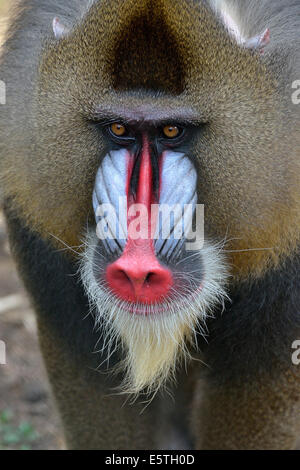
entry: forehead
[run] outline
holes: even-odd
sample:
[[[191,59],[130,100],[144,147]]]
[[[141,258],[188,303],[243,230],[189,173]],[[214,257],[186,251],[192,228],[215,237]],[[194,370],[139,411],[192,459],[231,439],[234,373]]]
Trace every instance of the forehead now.
[[[93,77],[95,81],[101,80],[102,85],[121,91],[140,88],[165,92],[174,95],[181,95],[191,82],[210,76],[216,81],[218,76],[218,70],[228,64],[222,74],[226,73],[226,69],[232,71],[239,62],[241,50],[231,39],[217,17],[204,2],[199,2],[180,0],[164,0],[153,2],[146,0],[135,1],[131,0],[116,0],[109,2],[105,0],[94,4],[84,18],[75,27],[69,36],[62,41],[59,47],[63,48],[64,61],[74,68],[79,78],[86,76],[86,71],[89,70],[89,78]],[[55,68],[58,64],[53,60],[51,66]]]
[[[43,99],[52,99],[54,109],[64,108],[64,112],[78,112],[89,119],[121,119],[127,122],[146,122],[177,121],[198,124],[208,121],[212,113],[221,114],[226,101],[242,102],[245,87],[252,94],[252,90],[266,84],[266,72],[256,57],[236,44],[222,26],[214,13],[202,2],[171,0],[150,1],[116,0],[109,2],[104,0],[96,3],[67,36],[58,42],[54,41],[46,51],[41,64],[41,85],[44,95]],[[67,84],[62,101],[62,83]]]
[[[115,121],[119,120],[132,125],[143,123],[154,126],[158,124],[170,122],[180,122],[183,124],[189,124],[196,125],[203,122],[203,116],[195,109],[185,104],[180,100],[165,97],[160,99],[155,99],[154,96],[141,92],[140,97],[130,95],[126,96],[122,95],[122,104],[118,103],[118,98],[115,104],[110,97],[108,104],[103,103],[94,107],[94,118],[98,120],[107,119],[110,121]]]

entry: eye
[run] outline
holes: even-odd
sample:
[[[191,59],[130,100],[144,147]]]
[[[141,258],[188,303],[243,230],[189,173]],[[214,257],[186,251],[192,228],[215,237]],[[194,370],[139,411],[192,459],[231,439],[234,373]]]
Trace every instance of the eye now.
[[[174,139],[179,136],[182,132],[182,128],[181,130],[179,127],[172,125],[167,125],[162,129],[164,137],[170,139]]]
[[[117,137],[123,137],[127,135],[127,130],[125,126],[123,124],[119,123],[114,123],[110,125],[110,130],[113,135]]]

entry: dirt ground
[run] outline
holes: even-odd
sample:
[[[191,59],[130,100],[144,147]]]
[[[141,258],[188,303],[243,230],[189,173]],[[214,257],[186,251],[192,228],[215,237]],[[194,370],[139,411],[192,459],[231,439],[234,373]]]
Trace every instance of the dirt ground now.
[[[52,399],[45,371],[39,350],[36,329],[35,317],[19,280],[9,251],[3,218],[0,214],[0,340],[6,344],[6,365],[0,365],[0,449],[60,449],[64,446],[58,417]]]

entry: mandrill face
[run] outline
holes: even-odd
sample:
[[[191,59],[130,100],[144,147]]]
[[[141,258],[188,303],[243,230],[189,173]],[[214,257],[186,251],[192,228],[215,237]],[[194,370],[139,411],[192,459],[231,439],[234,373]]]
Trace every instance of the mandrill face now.
[[[197,204],[197,173],[196,162],[189,153],[193,135],[197,130],[196,126],[153,120],[154,109],[150,116],[144,114],[140,121],[130,121],[124,116],[118,116],[118,120],[107,125],[100,122],[99,126],[107,144],[107,150],[98,169],[93,192],[93,206],[97,228],[90,229],[86,243],[87,247],[82,266],[82,277],[89,296],[96,309],[98,321],[104,319],[107,340],[110,344],[120,337],[127,352],[127,378],[126,389],[137,392],[146,387],[150,390],[157,388],[170,374],[174,369],[177,357],[187,352],[185,343],[193,338],[198,321],[203,319],[224,296],[225,271],[218,248],[204,244],[202,230],[203,219],[202,206]]]

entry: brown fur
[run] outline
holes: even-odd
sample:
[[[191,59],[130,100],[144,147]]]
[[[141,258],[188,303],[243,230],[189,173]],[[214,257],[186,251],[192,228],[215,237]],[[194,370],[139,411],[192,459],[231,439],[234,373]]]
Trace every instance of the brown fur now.
[[[296,449],[299,444],[299,438],[300,428],[298,416],[299,410],[299,390],[300,382],[299,373],[296,367],[291,370],[281,370],[277,377],[272,379],[266,374],[261,374],[254,383],[239,381],[228,386],[219,387],[214,384],[208,385],[202,381],[198,381],[195,391],[193,409],[200,411],[191,416],[191,422],[197,441],[196,447],[209,450],[214,449],[252,450],[259,449],[271,450],[278,449],[286,450]],[[285,426],[288,421],[289,426]]]
[[[236,282],[256,279],[283,263],[286,257],[293,256],[299,246],[300,234],[299,108],[291,103],[291,82],[299,78],[299,39],[295,32],[300,24],[282,28],[276,7],[280,1],[249,1],[247,7],[241,2],[231,1],[245,35],[260,34],[254,27],[271,28],[271,43],[263,55],[240,47],[230,36],[216,14],[205,1],[179,0],[105,0],[94,2],[86,15],[87,3],[77,0],[64,2],[29,0],[21,1],[9,33],[1,63],[1,77],[8,85],[7,107],[0,117],[1,189],[7,207],[21,218],[30,229],[55,248],[74,247],[75,252],[67,252],[77,260],[86,226],[92,222],[91,196],[99,159],[106,143],[92,123],[105,108],[108,119],[116,107],[126,112],[153,104],[170,116],[185,107],[203,126],[193,145],[193,153],[197,160],[199,173],[199,202],[205,204],[206,215],[205,222],[206,236],[218,241],[227,240],[228,261]],[[278,378],[259,374],[253,383],[238,381],[223,385],[206,383],[200,411],[198,366],[189,375],[190,396],[194,395],[193,406],[187,412],[197,448],[292,448],[300,428],[293,415],[299,415],[299,371],[279,367]],[[75,448],[156,448],[159,444],[153,439],[161,418],[161,405],[154,399],[152,413],[140,414],[141,406],[121,408],[122,398],[109,396],[107,387],[70,357],[64,343],[43,317],[43,309],[38,309],[41,344],[49,374],[64,422],[69,446]],[[51,24],[53,17],[59,15],[72,31],[60,40],[54,39]],[[178,395],[185,395],[186,378],[180,377]],[[170,414],[175,421],[182,411],[172,408]],[[270,24],[263,24],[264,12],[267,19],[270,9]],[[255,15],[256,9],[262,13],[259,22]],[[21,255],[15,250],[22,271]],[[27,278],[27,289],[34,291]]]

